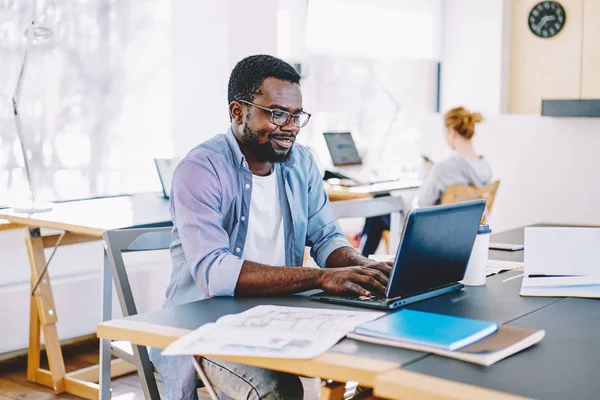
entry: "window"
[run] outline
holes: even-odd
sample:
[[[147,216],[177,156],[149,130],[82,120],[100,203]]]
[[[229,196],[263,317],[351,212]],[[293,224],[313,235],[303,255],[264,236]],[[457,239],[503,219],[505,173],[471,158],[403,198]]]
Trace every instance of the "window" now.
[[[303,59],[302,71],[305,76],[302,83],[305,107],[314,115],[301,140],[312,148],[324,167],[330,166],[329,156],[322,134],[326,131],[351,131],[365,163],[398,172],[414,173],[422,161],[416,143],[419,133],[416,127],[422,117],[436,111],[438,92],[438,66],[441,44],[442,0],[421,0],[417,2],[409,0],[320,0],[309,2],[306,15],[305,36],[306,54],[294,57]],[[287,46],[280,45],[280,49],[300,47],[292,43]]]
[[[35,3],[38,25],[49,28],[53,34],[50,39],[37,41],[30,50],[19,110],[21,115],[25,145],[29,154],[33,184],[39,199],[52,201],[158,190],[160,186],[153,164],[153,157],[172,156],[170,120],[170,16],[169,1],[151,0],[142,3],[132,0],[39,0],[35,2],[9,2],[7,7],[0,5],[0,94],[3,100],[0,104],[0,206],[13,204],[27,198],[29,192],[10,99],[16,84],[26,46],[25,30],[31,23],[32,8]]]

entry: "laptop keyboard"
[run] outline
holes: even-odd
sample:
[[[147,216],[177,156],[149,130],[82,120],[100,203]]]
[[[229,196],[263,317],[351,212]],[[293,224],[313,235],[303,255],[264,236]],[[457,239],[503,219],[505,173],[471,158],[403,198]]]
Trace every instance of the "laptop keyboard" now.
[[[350,296],[342,297],[346,300],[362,301],[369,302],[380,302],[386,300],[386,297],[382,296],[373,295],[369,296]]]

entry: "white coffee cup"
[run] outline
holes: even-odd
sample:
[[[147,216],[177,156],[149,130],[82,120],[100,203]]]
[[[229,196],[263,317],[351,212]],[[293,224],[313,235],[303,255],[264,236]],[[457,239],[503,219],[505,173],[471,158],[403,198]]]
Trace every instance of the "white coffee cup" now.
[[[480,224],[478,232],[466,270],[464,278],[461,283],[468,286],[478,286],[485,285],[486,281],[486,270],[488,258],[489,244],[491,232],[490,225]]]

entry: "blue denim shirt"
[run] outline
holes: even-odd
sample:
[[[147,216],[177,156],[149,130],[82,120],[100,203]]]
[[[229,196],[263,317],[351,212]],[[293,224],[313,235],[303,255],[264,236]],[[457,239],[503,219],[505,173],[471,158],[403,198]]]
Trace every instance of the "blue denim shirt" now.
[[[190,151],[177,167],[173,175],[171,193],[171,214],[173,222],[173,241],[170,249],[173,268],[166,295],[165,307],[217,296],[233,296],[243,262],[242,256],[246,239],[252,190],[252,173],[230,127],[227,133],[218,135]],[[287,266],[302,266],[305,246],[311,247],[311,255],[320,267],[325,267],[327,258],[335,249],[351,245],[337,229],[322,182],[322,177],[309,150],[296,143],[292,148],[290,158],[275,169],[280,189],[280,202],[283,216],[285,241],[285,257]],[[195,372],[189,358],[159,356],[159,351],[153,349],[151,356],[164,381],[169,398],[195,399]],[[269,251],[269,243],[265,243],[265,251]]]

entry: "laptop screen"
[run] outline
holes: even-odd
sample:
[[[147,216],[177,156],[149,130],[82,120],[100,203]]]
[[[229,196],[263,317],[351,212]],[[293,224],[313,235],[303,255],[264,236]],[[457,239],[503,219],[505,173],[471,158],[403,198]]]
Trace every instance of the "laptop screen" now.
[[[155,164],[160,180],[163,191],[164,198],[169,198],[170,194],[172,177],[175,169],[178,164],[180,160],[179,158],[174,158],[170,159],[155,159]]]
[[[362,161],[360,157],[351,134],[350,132],[324,132],[323,134],[326,141],[331,158],[334,166],[361,165]]]

